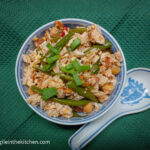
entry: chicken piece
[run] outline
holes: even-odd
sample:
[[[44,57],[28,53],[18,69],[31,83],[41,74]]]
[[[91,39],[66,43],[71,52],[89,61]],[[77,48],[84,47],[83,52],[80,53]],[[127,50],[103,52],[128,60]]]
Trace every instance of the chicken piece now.
[[[106,83],[102,88],[103,91],[109,93],[107,94],[111,94],[113,91],[114,87],[112,83]]]
[[[94,76],[93,76],[89,78],[88,81],[89,84],[94,86],[95,84],[99,82],[99,78]]]
[[[112,74],[116,75],[119,74],[120,70],[120,67],[119,66],[115,66],[111,68]]]
[[[45,35],[46,40],[50,40],[51,39],[50,34],[48,30],[46,30]]]
[[[60,35],[60,30],[56,27],[55,26],[51,28],[50,31],[50,35],[53,39],[54,38]]]
[[[95,112],[97,112],[102,105],[103,104],[97,103],[95,101],[94,105],[95,109]]]
[[[37,38],[36,35],[33,39],[34,43],[37,48],[39,48],[41,43],[42,43],[47,39],[45,37]]]
[[[107,77],[111,77],[112,75],[112,71],[109,67],[104,73],[105,76]]]
[[[98,26],[94,24],[89,27],[88,28],[88,34],[90,41],[90,42],[94,43],[103,44],[105,43],[105,39],[102,34]]]
[[[85,54],[82,52],[78,50],[76,50],[73,52],[73,56],[78,57],[76,58],[80,58],[84,56]]]
[[[93,110],[93,104],[91,103],[89,103],[83,106],[83,111],[88,114],[92,112]]]
[[[94,58],[93,56],[92,63],[92,64],[96,63],[100,57],[97,55],[96,54]]]
[[[123,60],[122,56],[120,52],[121,51],[117,51],[115,54],[115,58],[120,62],[124,61]]]
[[[103,65],[101,65],[100,68],[100,73],[104,74],[106,70],[106,67]]]
[[[53,38],[59,36],[63,31],[64,27],[63,23],[59,21],[55,21],[54,25],[55,23],[55,26],[50,29],[50,36]]]
[[[23,54],[22,57],[24,62],[28,64],[30,64],[31,60],[29,55]]]
[[[90,46],[90,41],[89,40],[88,33],[87,32],[83,32],[85,33],[81,34],[79,38],[80,38],[81,42],[82,45],[86,46]]]
[[[59,28],[59,29],[63,30],[64,26],[64,24],[63,23],[59,21],[55,21],[54,25],[55,23],[55,27]]]
[[[99,85],[100,87],[107,83],[108,82],[108,78],[100,74],[97,75],[99,79]]]
[[[106,101],[107,100],[109,96],[106,94],[98,98],[99,102],[102,103]]]
[[[57,93],[58,98],[64,98],[65,96],[69,96],[73,94],[73,91],[71,89],[63,87],[57,89],[58,93],[58,95]]]
[[[113,67],[111,66],[115,63],[112,57],[111,56],[111,55],[107,57],[105,57],[105,64],[106,68]]]
[[[30,87],[29,87],[27,91],[28,94],[31,95],[35,94],[36,93],[32,91]]]

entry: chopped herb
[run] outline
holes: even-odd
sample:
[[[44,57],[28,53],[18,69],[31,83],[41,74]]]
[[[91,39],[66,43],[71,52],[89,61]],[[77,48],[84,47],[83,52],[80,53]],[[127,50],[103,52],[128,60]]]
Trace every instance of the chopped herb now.
[[[46,71],[48,71],[49,70],[51,66],[46,64],[43,66],[43,70]]]
[[[90,70],[90,66],[88,65],[80,65],[80,64],[77,59],[74,59],[72,62],[73,65],[75,69],[79,72],[85,71],[89,71]]]
[[[80,68],[80,72],[85,71],[89,71],[90,69],[90,65],[81,65]]]
[[[98,73],[100,69],[99,65],[100,61],[100,60],[99,58],[95,64],[94,63],[91,69],[91,71],[93,74],[97,74]]]
[[[70,53],[71,49],[70,47],[66,50],[68,50],[68,53]]]
[[[73,65],[71,64],[69,64],[65,66],[67,70],[73,69]]]
[[[44,58],[50,57],[55,55],[56,54],[51,51],[49,51],[45,56]]]
[[[46,61],[50,64],[54,62],[59,59],[59,55],[57,55],[50,57],[46,58]]]
[[[67,67],[63,67],[61,68],[62,72],[72,74],[74,71],[74,69],[71,69],[69,70],[65,68]]]
[[[46,73],[50,72],[55,64],[55,62],[51,64],[46,65],[48,64],[43,65],[43,68],[39,67],[40,66],[35,66],[34,68],[39,71],[46,72]]]
[[[76,84],[78,86],[82,85],[82,83],[77,73],[78,72],[73,72],[73,77]]]
[[[74,50],[80,46],[81,44],[81,42],[79,38],[76,38],[71,44],[70,46],[72,50]]]
[[[79,72],[80,72],[80,64],[77,59],[74,59],[72,62],[73,67]]]
[[[54,86],[54,88],[47,88],[41,89],[35,86],[31,86],[31,90],[32,90],[37,93],[41,95],[42,95],[42,99],[45,100],[47,100],[52,97],[56,95],[57,95],[57,90]]]
[[[54,61],[53,63],[46,65],[43,66],[44,71],[46,72],[50,72],[56,63]]]
[[[57,90],[54,86],[54,88],[48,88],[42,89],[42,98],[43,100],[47,100],[52,97],[56,95],[57,95]]]

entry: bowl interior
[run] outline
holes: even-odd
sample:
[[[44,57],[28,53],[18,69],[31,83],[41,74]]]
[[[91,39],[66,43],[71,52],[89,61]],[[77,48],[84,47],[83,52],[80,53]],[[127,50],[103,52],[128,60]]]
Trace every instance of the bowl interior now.
[[[117,76],[117,82],[115,88],[113,92],[110,96],[108,100],[102,104],[102,107],[97,111],[99,112],[94,112],[94,111],[86,117],[80,118],[74,118],[66,119],[61,117],[55,118],[49,116],[44,112],[45,111],[39,108],[41,107],[35,107],[30,104],[28,104],[34,111],[44,118],[51,121],[59,124],[70,125],[77,125],[86,123],[96,119],[97,118],[104,114],[112,105],[117,99],[120,95],[125,81],[126,71],[126,64],[124,56],[120,47],[116,40],[107,32],[104,28],[100,27],[101,31],[105,38],[106,39],[112,42],[113,45],[112,48],[114,52],[120,50],[123,58],[123,67],[121,67],[121,71],[120,72]],[[19,90],[24,100],[26,101],[27,97],[29,96],[27,93],[27,87],[23,85],[23,73],[25,65],[22,58],[22,54],[27,53],[28,53],[29,49],[31,49],[31,50],[35,48],[32,40],[34,36],[40,37],[43,36],[45,31],[50,28],[54,25],[54,22],[51,22],[37,29],[35,32],[30,35],[21,48],[17,58],[16,65],[16,79]],[[88,21],[77,19],[63,19],[61,20],[64,24],[64,25],[71,28],[75,28],[77,26],[84,26],[86,27],[94,23]]]

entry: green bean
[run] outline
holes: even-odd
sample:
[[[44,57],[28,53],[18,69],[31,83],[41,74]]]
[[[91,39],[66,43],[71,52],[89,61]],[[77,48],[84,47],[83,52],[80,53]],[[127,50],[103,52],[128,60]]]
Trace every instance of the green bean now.
[[[50,57],[46,58],[47,63],[50,64],[56,62],[59,58],[61,56],[58,55],[57,55]]]
[[[90,69],[90,65],[80,65],[79,61],[76,59],[75,58],[72,62],[73,67],[79,72],[85,71],[89,71]]]
[[[63,73],[56,73],[52,71],[50,73],[52,76],[57,75],[62,79],[66,81],[74,81],[74,78],[72,76],[61,74]],[[85,84],[85,81],[83,80],[81,80],[82,85]]]
[[[49,65],[45,64],[42,69],[41,67],[38,66],[35,66],[34,68],[39,71],[48,73],[52,70],[53,66],[57,63],[53,62],[52,64],[47,64]]]
[[[35,70],[40,71],[48,75],[50,75],[50,72],[49,71],[45,71],[43,68],[36,66],[32,68],[37,69]]]
[[[92,86],[88,86],[88,87],[85,88],[90,92],[93,88]]]
[[[78,33],[82,33],[87,31],[87,28],[76,28],[74,29],[70,29],[70,32]]]
[[[39,88],[35,86],[31,86],[31,90],[39,94],[42,94],[42,90]]]
[[[45,46],[48,46],[46,47],[50,49],[49,50],[56,54],[59,54],[61,52],[58,50],[49,43]]]
[[[73,106],[81,106],[85,105],[89,103],[89,100],[78,100],[64,99],[55,98],[51,98],[49,99],[55,102],[68,105]],[[47,100],[48,97],[51,97],[57,94],[57,92],[56,88],[49,88],[41,89],[35,86],[31,86],[31,90],[32,90],[37,93],[41,95],[46,97],[47,98],[43,100]]]
[[[90,92],[89,91],[84,89],[84,88],[77,87],[73,81],[69,81],[67,84],[68,87],[79,94],[79,95],[84,96],[84,97],[89,99],[95,102],[98,102],[97,98]]]
[[[76,85],[79,86],[83,85],[82,84],[82,83],[79,77],[77,72],[75,72],[77,71],[73,72],[73,74],[72,74]]]
[[[60,74],[61,75],[59,75],[61,79],[63,79],[67,81],[74,81],[74,78],[72,76]],[[84,85],[85,83],[85,81],[83,80],[81,80],[81,84]]]
[[[36,66],[32,68],[34,68],[35,69],[42,72],[46,72],[45,71],[43,68]]]
[[[110,41],[106,40],[104,45],[94,45],[90,48],[85,51],[84,53],[87,53],[91,51],[92,49],[97,48],[97,49],[102,51],[107,49],[111,47],[112,45],[112,43]]]
[[[57,75],[61,78],[68,81],[73,81],[74,80],[72,76],[61,74],[63,73],[56,73],[52,71],[50,73],[52,76]]]
[[[77,112],[73,111],[73,117],[86,117],[88,115],[79,115]]]
[[[65,66],[63,67],[61,67],[61,71],[68,74],[73,74],[74,70],[75,72],[74,68],[68,70]]]
[[[39,48],[37,48],[36,51],[37,53],[42,50]]]
[[[55,102],[68,105],[73,106],[81,106],[85,105],[89,103],[89,100],[76,100],[66,99],[52,98],[53,99],[49,99]]]
[[[73,69],[73,66],[71,62],[70,64],[68,64],[64,67],[68,70]]]
[[[68,43],[70,39],[74,34],[74,32],[83,32],[84,30],[84,33],[86,28],[80,28],[78,29],[74,30],[76,29],[71,29],[71,31],[58,42],[54,47],[59,50],[62,50],[64,46]],[[51,50],[50,53],[49,51],[43,59],[46,57],[50,57],[55,55],[54,54]]]
[[[74,34],[73,32],[70,32],[60,40],[54,47],[59,50],[62,50],[64,46],[68,43],[70,39]]]
[[[40,60],[42,65],[44,66],[46,63],[45,63],[43,54],[40,54],[41,56]]]
[[[61,79],[63,79],[67,81],[74,81],[73,77],[72,76],[60,74],[61,75],[59,75]]]
[[[41,64],[43,65],[47,64],[44,62],[45,57],[47,60],[47,58],[52,57],[56,54],[51,51],[50,51],[44,56],[42,56],[41,60]]]
[[[55,42],[55,43],[62,37],[60,35],[50,40],[51,42]]]
[[[43,58],[51,57],[55,55],[52,51],[50,51],[42,58],[45,59]]]
[[[53,62],[53,63],[46,65],[43,66],[43,67],[45,71],[46,72],[50,72],[53,68],[56,63],[57,62]]]

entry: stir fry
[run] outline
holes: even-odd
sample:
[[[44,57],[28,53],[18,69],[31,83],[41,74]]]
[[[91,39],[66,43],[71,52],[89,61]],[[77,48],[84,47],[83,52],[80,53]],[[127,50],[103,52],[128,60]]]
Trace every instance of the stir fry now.
[[[46,31],[44,36],[39,38],[35,36],[33,40],[36,49],[30,50],[28,54],[23,54],[23,59],[26,65],[24,71],[23,84],[28,87],[28,91],[29,97],[27,98],[27,102],[37,107],[38,105],[42,109],[44,109],[47,114],[52,117],[58,117],[60,116],[64,118],[79,117],[84,117],[93,112],[94,111],[98,111],[102,105],[109,97],[112,93],[115,87],[116,81],[116,77],[120,72],[120,68],[122,65],[122,57],[119,50],[115,53],[111,50],[112,43],[104,38],[98,26],[94,24],[88,27],[78,27],[71,29],[67,27],[60,21],[55,21],[55,26]]]

